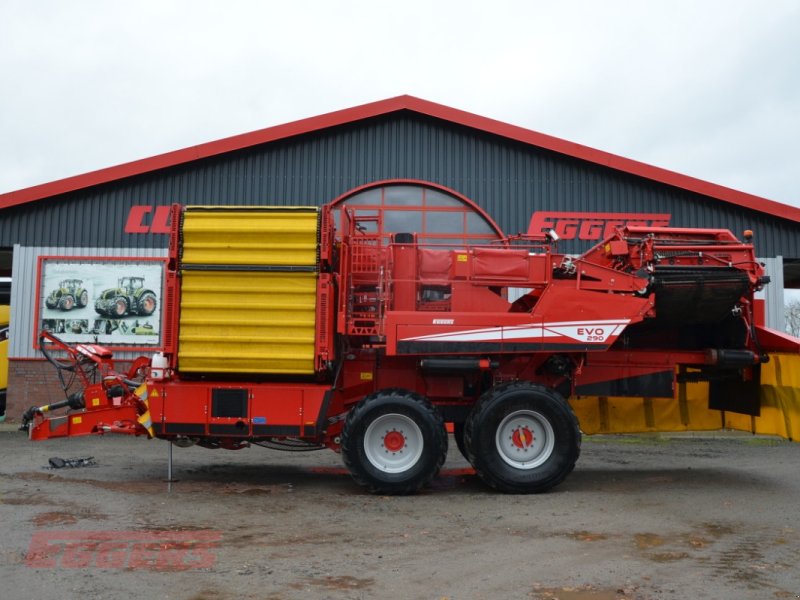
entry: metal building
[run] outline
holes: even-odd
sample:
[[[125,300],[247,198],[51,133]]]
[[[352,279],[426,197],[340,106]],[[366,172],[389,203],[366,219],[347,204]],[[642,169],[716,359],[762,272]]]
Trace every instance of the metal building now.
[[[310,205],[335,201],[371,206],[390,213],[398,228],[423,232],[431,239],[459,242],[495,237],[497,233],[536,232],[552,228],[562,237],[560,249],[577,254],[601,239],[609,228],[629,222],[689,227],[724,227],[738,234],[749,228],[755,232],[757,248],[773,280],[766,297],[768,325],[783,330],[783,287],[800,287],[800,209],[679,174],[515,126],[409,96],[402,96],[236,136],[1,195],[0,205],[0,276],[12,277],[10,343],[9,416],[28,405],[44,402],[49,391],[40,382],[53,380],[51,372],[33,359],[38,358],[36,331],[47,326],[77,341],[95,339],[115,347],[124,358],[159,349],[160,277],[168,236],[169,204]],[[139,305],[139,297],[150,292],[152,306]]]

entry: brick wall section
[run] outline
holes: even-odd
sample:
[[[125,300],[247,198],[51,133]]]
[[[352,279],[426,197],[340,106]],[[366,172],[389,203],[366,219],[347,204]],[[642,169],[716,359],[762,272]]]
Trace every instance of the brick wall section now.
[[[13,360],[9,361],[9,371],[6,414],[8,422],[19,422],[22,414],[29,406],[37,406],[63,400],[64,396],[56,369],[48,362],[44,360]],[[115,365],[124,372],[128,368],[129,363],[121,361]]]

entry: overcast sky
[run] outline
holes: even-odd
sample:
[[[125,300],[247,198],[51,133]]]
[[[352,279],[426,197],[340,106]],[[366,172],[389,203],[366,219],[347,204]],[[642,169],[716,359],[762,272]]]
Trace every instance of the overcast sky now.
[[[402,94],[409,94],[559,137],[785,203],[800,205],[800,1],[548,1],[368,2],[328,1],[102,1],[0,0],[0,193],[6,192],[220,138]]]

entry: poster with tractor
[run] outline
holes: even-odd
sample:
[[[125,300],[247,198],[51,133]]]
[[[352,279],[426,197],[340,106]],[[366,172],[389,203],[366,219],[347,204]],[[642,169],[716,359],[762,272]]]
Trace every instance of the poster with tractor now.
[[[43,257],[40,261],[40,299],[38,330],[47,329],[71,342],[95,342],[106,345],[127,346],[161,346],[161,301],[164,264],[162,260],[77,258],[64,259]]]

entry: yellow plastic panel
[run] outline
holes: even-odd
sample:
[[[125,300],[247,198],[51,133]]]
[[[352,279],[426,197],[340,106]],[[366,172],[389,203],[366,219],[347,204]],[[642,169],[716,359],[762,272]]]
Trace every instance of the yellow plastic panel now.
[[[707,386],[705,384],[706,394],[687,394],[686,401],[682,402],[678,399],[666,398],[591,397],[583,396],[570,399],[570,403],[578,417],[581,429],[585,434],[608,433],[622,433],[676,431],[718,430],[723,427],[722,412],[708,409]]]
[[[316,273],[294,273],[199,271],[183,271],[178,361],[179,369],[184,372],[291,374],[310,374],[314,372],[315,338]]]
[[[0,391],[7,389],[8,379],[8,350],[9,342],[7,338],[4,340],[0,340]],[[10,317],[10,306],[6,305],[0,305],[0,329],[8,328]]]
[[[800,355],[778,354],[771,354],[769,363],[762,365],[761,384],[761,416],[753,417],[726,412],[726,427],[760,434],[775,435],[800,442]]]
[[[708,383],[686,384],[684,393],[679,392],[676,398],[629,398],[581,396],[571,398],[570,402],[579,420],[581,430],[586,434],[685,431],[708,431],[726,428],[766,435],[774,435],[800,442],[800,355],[772,354],[770,362],[762,365],[761,416],[757,417],[708,409]]]
[[[190,207],[183,215],[183,245],[182,264],[218,265],[317,266],[317,227],[318,213],[307,209],[301,210],[234,211],[228,212],[215,210],[203,211],[192,211]]]

